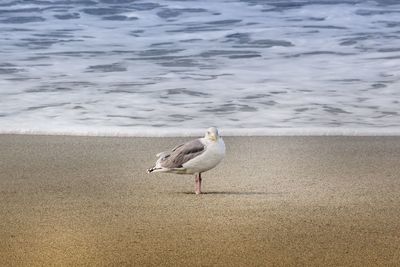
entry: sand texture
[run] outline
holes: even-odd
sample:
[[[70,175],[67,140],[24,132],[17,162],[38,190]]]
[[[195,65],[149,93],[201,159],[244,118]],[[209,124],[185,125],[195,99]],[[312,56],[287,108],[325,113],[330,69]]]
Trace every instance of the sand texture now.
[[[147,174],[145,170],[153,164],[155,154],[188,139],[184,138],[125,138],[0,135],[0,266],[271,266],[400,266],[400,137],[226,137],[227,157],[217,168],[204,174],[203,190],[207,194],[194,196],[194,177],[169,174]]]

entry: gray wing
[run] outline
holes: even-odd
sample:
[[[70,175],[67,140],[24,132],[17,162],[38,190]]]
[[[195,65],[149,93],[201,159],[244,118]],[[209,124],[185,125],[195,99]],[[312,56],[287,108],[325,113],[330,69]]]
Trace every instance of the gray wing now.
[[[192,159],[198,156],[204,152],[205,151],[205,147],[203,143],[198,139],[186,143],[178,146],[173,149],[171,153],[163,158],[161,162],[161,166],[167,168],[182,168],[182,165]]]
[[[157,154],[156,155],[157,158],[165,158],[170,156],[171,152],[169,151],[163,151],[165,152],[161,152]],[[184,143],[179,145],[178,145],[174,147],[171,151],[173,152],[174,151],[178,148],[184,145]]]

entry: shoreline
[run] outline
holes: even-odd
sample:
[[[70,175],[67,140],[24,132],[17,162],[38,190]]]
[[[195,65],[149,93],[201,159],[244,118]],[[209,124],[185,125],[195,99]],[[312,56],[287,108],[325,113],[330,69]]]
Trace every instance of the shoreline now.
[[[227,128],[221,129],[222,136],[233,137],[258,137],[291,136],[295,137],[310,136],[396,136],[400,136],[400,127],[393,127],[389,128],[381,127],[382,128],[374,127],[357,128],[345,127],[320,127],[300,128],[295,128]],[[0,135],[25,135],[54,136],[81,136],[104,137],[156,137],[160,138],[165,137],[195,137],[204,135],[204,129],[182,128],[178,130],[175,128],[150,128],[128,129],[122,129],[117,127],[103,130],[96,130],[88,128],[79,128],[75,130],[54,130],[50,129],[46,130],[32,130],[9,129],[5,130],[0,129]]]
[[[204,195],[194,196],[194,177],[169,174],[146,174],[146,169],[155,161],[155,154],[190,138],[41,136],[37,135],[0,135],[0,219],[0,265],[14,266],[65,265],[123,265],[152,266],[223,265],[230,266],[291,265],[326,266],[349,265],[394,265],[400,261],[400,164],[400,137],[372,136],[368,137],[320,136],[285,137],[224,137],[228,155],[218,167],[204,174]]]

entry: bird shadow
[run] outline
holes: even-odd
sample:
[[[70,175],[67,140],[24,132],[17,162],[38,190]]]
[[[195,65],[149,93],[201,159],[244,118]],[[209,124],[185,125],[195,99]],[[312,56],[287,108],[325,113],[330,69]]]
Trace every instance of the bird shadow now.
[[[269,195],[284,194],[284,192],[249,192],[231,191],[211,191],[207,192],[202,192],[201,195]],[[192,195],[196,194],[194,192],[190,192],[186,191],[187,192],[176,192],[179,194],[183,194]]]

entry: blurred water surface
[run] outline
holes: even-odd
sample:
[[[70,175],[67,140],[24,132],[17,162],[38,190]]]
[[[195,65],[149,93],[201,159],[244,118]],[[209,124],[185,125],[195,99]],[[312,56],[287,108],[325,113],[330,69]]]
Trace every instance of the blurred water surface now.
[[[214,1],[68,0],[2,0],[0,4],[0,131],[45,131],[120,132],[143,129],[149,132],[164,129],[202,128],[211,125],[232,129],[322,128],[328,130],[335,128],[372,129],[395,129],[400,127],[400,6],[397,1],[238,1]]]

